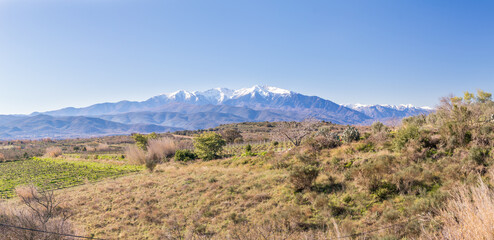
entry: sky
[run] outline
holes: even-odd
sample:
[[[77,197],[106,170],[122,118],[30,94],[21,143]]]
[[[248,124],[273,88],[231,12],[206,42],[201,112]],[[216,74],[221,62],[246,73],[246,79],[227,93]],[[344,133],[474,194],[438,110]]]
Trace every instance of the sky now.
[[[262,85],[274,86],[309,95],[319,96],[341,104],[351,103],[372,104],[412,104],[418,106],[434,106],[441,97],[481,89],[494,93],[494,1],[418,0],[324,0],[318,1],[282,0],[207,0],[0,0],[0,114],[20,114],[58,109],[64,107],[82,107],[97,103],[125,100],[144,100],[156,95],[182,90],[204,90],[217,87],[225,87],[234,89]]]

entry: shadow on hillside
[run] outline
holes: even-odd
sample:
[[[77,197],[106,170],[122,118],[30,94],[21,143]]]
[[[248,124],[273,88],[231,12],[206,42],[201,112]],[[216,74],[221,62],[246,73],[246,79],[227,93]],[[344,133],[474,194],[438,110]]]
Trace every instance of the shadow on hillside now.
[[[343,191],[344,189],[344,184],[340,183],[337,183],[332,182],[328,183],[320,183],[316,184],[312,187],[312,191],[314,191],[320,193],[324,193],[328,194]]]

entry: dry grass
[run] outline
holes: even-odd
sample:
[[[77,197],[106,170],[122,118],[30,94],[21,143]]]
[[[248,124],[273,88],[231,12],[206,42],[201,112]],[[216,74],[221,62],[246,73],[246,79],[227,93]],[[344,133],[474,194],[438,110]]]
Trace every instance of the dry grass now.
[[[129,145],[126,147],[125,154],[127,159],[129,159],[129,163],[139,165],[141,165],[145,164],[146,160],[146,155],[145,151],[141,149],[134,145]]]
[[[264,235],[271,239],[330,239],[330,236],[335,236],[331,230],[318,228],[310,230],[303,227],[314,211],[310,205],[300,206],[294,205],[287,182],[287,172],[280,170],[272,170],[243,166],[231,167],[219,166],[212,162],[199,162],[185,166],[175,162],[159,165],[153,174],[145,173],[60,191],[60,197],[65,201],[75,205],[77,210],[74,219],[80,226],[86,226],[86,232],[102,238],[121,239],[234,239],[238,236],[242,239],[262,239]],[[332,224],[329,228],[334,229]]]
[[[1,153],[0,154],[0,162],[2,162],[6,160],[5,155]]]
[[[463,186],[457,189],[453,194],[451,198],[446,204],[444,208],[440,210],[437,218],[441,227],[439,231],[431,233],[424,233],[425,239],[461,239],[484,240],[494,239],[494,193],[480,178],[478,186],[471,187]]]
[[[51,147],[47,148],[45,152],[45,156],[48,157],[54,158],[59,156],[62,155],[62,149],[59,147]]]
[[[148,154],[154,156],[156,156],[163,161],[165,161],[168,157],[172,157],[175,153],[176,151],[180,149],[179,146],[175,140],[171,138],[161,138],[159,139],[154,139],[149,141],[148,146]]]
[[[111,149],[109,145],[105,143],[100,143],[96,146],[95,150],[96,148],[96,151],[105,152],[110,151]]]

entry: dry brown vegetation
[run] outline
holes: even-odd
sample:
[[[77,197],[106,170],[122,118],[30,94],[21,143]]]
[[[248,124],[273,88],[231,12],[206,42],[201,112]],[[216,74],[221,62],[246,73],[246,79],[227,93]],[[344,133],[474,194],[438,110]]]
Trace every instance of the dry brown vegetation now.
[[[128,145],[125,151],[126,158],[128,159],[130,163],[138,165],[142,165],[145,164],[146,159],[146,155],[145,151],[141,149],[134,145]]]
[[[50,147],[46,149],[45,155],[46,157],[50,157],[54,158],[60,156],[62,153],[62,149],[59,147]]]
[[[68,239],[60,234],[80,234],[68,219],[71,216],[70,207],[57,200],[54,195],[53,191],[38,191],[34,186],[26,186],[15,189],[20,201],[8,205],[4,204],[0,205],[0,223],[10,226],[14,226],[23,228],[41,230],[39,231],[29,231],[22,229],[3,226],[0,226],[0,239],[5,240],[29,239],[36,240],[47,240]]]
[[[477,186],[461,186],[452,192],[452,196],[447,202],[444,207],[440,209],[434,225],[441,226],[438,231],[429,231],[424,234],[424,238],[431,239],[468,239],[477,240],[494,239],[494,191],[488,187],[481,178]]]

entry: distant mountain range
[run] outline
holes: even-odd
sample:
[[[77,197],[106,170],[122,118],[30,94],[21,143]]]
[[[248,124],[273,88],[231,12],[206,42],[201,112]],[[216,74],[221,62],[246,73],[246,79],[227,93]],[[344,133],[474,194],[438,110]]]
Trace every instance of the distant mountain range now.
[[[377,120],[384,121],[416,115],[429,113],[433,109],[426,107],[419,108],[409,105],[394,106],[390,105],[363,105],[359,104],[345,105],[340,105],[328,100],[315,96],[309,96],[275,87],[263,86],[252,86],[254,87],[236,90],[217,88],[201,92],[178,91],[173,93],[156,96],[142,102],[132,101],[122,101],[115,103],[102,103],[82,108],[75,108],[71,107],[42,113],[36,112],[29,115],[0,115],[0,139],[36,139],[48,137],[55,138],[67,138],[125,134],[136,132],[146,133],[209,128],[222,124],[251,121],[300,121],[308,117],[313,117],[318,119],[340,124],[369,124]]]

